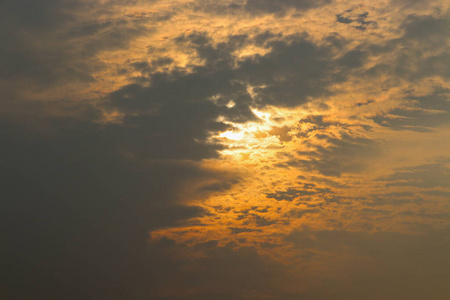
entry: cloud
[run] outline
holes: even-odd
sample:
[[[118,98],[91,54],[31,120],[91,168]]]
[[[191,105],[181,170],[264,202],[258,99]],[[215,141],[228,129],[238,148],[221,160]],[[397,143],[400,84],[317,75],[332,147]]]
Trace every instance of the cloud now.
[[[259,232],[262,230],[249,228],[241,227],[231,227],[229,228],[233,234],[245,233],[250,232]]]
[[[185,205],[186,197],[180,198],[184,182],[214,178],[221,179],[219,173],[205,169],[191,162],[138,159],[123,152],[120,129],[106,129],[100,124],[73,119],[47,118],[52,127],[52,133],[43,134],[3,119],[0,128],[1,137],[5,144],[1,165],[2,215],[2,235],[8,247],[1,255],[5,278],[1,279],[11,291],[20,295],[17,299],[55,299],[59,298],[76,299],[103,291],[101,297],[121,300],[127,288],[140,286],[135,282],[143,271],[147,280],[157,275],[151,273],[151,259],[146,251],[146,241],[149,230],[174,225],[179,221],[205,214],[201,207]],[[132,292],[126,293],[130,297],[139,297]],[[135,147],[138,140],[134,140]]]
[[[78,9],[83,6],[83,2],[74,0],[46,0],[37,2],[33,1],[24,1],[19,4],[18,2],[9,0],[4,0],[0,6],[2,13],[4,13],[8,20],[15,22],[21,26],[43,28],[63,24],[69,21],[73,18],[73,15],[69,13],[70,9]]]
[[[313,0],[283,0],[274,2],[269,0],[247,0],[244,6],[243,5],[244,10],[253,14],[268,13],[284,13],[290,9],[298,10],[300,12],[308,10],[312,8],[323,6],[332,2],[329,0],[311,1]]]
[[[449,90],[437,87],[436,87],[432,93],[426,95],[418,96],[413,95],[405,97],[408,104],[404,107],[398,107],[391,110],[388,114],[384,114],[373,117],[374,121],[382,126],[388,127],[395,130],[408,130],[422,132],[427,132],[432,130],[437,127],[447,124],[450,119],[450,105],[448,101],[449,97]]]
[[[374,75],[387,74],[393,74],[397,78],[403,78],[412,82],[417,82],[426,78],[434,76],[438,76],[444,78],[448,78],[450,74],[448,68],[443,67],[449,61],[450,55],[447,45],[448,35],[447,33],[450,29],[450,22],[447,15],[434,16],[428,15],[409,15],[403,22],[400,28],[403,32],[402,36],[389,40],[383,45],[375,44],[370,46],[370,52],[374,55],[395,55],[395,60],[389,59],[376,65],[368,70],[368,74]]]
[[[323,293],[317,289],[316,299],[339,299],[343,296],[357,298],[367,294],[367,290],[372,290],[374,298],[396,297],[402,299],[420,299],[424,297],[441,298],[449,292],[445,282],[450,275],[445,266],[450,263],[445,254],[448,245],[448,239],[442,238],[448,233],[448,229],[439,230],[423,234],[412,235],[381,232],[372,234],[340,231],[313,231],[307,229],[293,233],[287,237],[287,241],[303,249],[311,249],[316,257],[315,261],[319,266],[321,259],[326,266],[327,262],[326,255],[320,253],[330,253],[334,258],[338,257],[342,258],[332,260],[338,264],[333,264],[334,271],[330,271],[327,283],[329,293]],[[357,264],[364,264],[366,268],[359,268]]]
[[[207,1],[199,1],[199,3],[191,4],[197,12],[199,10],[220,15],[225,14],[247,13],[254,17],[257,17],[263,15],[273,15],[282,16],[291,11],[298,13],[303,13],[315,8],[326,6],[332,2],[331,0],[321,0],[317,1],[307,0],[280,0],[276,1],[264,0],[228,1],[223,4],[219,4],[213,1],[205,0]]]
[[[327,85],[341,81],[343,77],[342,68],[349,69],[359,66],[363,57],[359,53],[349,53],[340,60],[333,61],[333,55],[327,46],[319,46],[308,40],[307,35],[289,36],[273,41],[270,35],[261,35],[255,39],[270,51],[264,55],[255,55],[242,60],[237,59],[235,52],[245,45],[255,43],[247,35],[229,36],[227,41],[216,44],[207,35],[200,33],[194,33],[187,36],[182,34],[177,40],[178,44],[194,49],[199,59],[203,60],[203,65],[195,66],[191,72],[176,71],[172,73],[154,73],[148,79],[151,85],[148,89],[137,84],[125,86],[111,95],[112,104],[125,111],[140,111],[151,108],[157,102],[163,101],[171,103],[176,101],[201,103],[212,97],[217,97],[218,101],[226,101],[233,100],[236,105],[230,109],[221,109],[220,113],[237,122],[248,121],[255,117],[247,107],[256,105],[297,106],[309,101],[310,97],[322,95],[327,92]],[[256,95],[249,95],[248,86],[253,87],[253,91]]]
[[[349,9],[343,13],[339,14],[336,15],[336,22],[342,23],[345,24],[350,24],[355,22],[359,25],[353,27],[362,31],[366,30],[368,26],[375,26],[378,24],[374,21],[366,21],[367,18],[369,14],[370,13],[366,11],[362,12],[357,12],[352,9]]]
[[[362,171],[368,166],[367,163],[369,159],[373,159],[379,155],[381,150],[379,146],[375,141],[365,138],[352,136],[344,133],[341,137],[332,137],[325,135],[318,137],[329,144],[327,146],[317,145],[309,145],[314,149],[309,151],[298,151],[297,153],[300,158],[293,159],[289,164],[311,171],[315,171],[323,175],[330,176],[339,176],[343,173],[358,173]]]
[[[257,94],[257,103],[260,105],[273,105],[291,107],[300,105],[309,101],[310,97],[315,97],[323,95],[327,93],[327,86],[333,83],[342,80],[339,70],[339,63],[333,61],[331,52],[328,47],[322,47],[318,46],[301,36],[297,37],[294,36],[286,41],[278,41],[267,44],[273,50],[264,56],[246,60],[240,63],[239,73],[239,77],[253,86],[258,87],[255,91]]]
[[[424,188],[443,187],[450,187],[450,174],[449,169],[446,164],[448,160],[443,159],[436,162],[428,164],[401,169],[392,175],[379,179],[385,181],[387,186],[411,186]]]
[[[420,299],[424,297],[443,298],[448,292],[447,282],[449,278],[447,252],[449,240],[445,238],[448,234],[448,228],[415,235],[385,232],[372,233],[331,230],[318,231],[307,228],[302,228],[287,235],[285,241],[301,253],[294,259],[283,262],[261,254],[251,247],[243,247],[233,244],[218,246],[216,240],[195,247],[197,254],[200,250],[203,255],[196,255],[186,247],[173,241],[161,241],[154,244],[152,252],[173,253],[155,265],[162,277],[155,279],[157,283],[150,283],[154,293],[160,299],[293,299],[305,298],[310,299],[341,299],[345,297],[364,297],[368,290],[373,291],[371,295],[377,298],[388,298],[394,295],[399,299]],[[275,244],[268,243],[268,248]]]
[[[110,94],[110,107],[127,114],[121,125],[133,127],[133,135],[137,135],[142,127],[150,144],[160,146],[146,148],[144,152],[153,157],[162,158],[190,158],[197,159],[215,156],[215,151],[222,148],[218,145],[204,144],[212,132],[225,131],[227,127],[219,118],[234,122],[245,122],[258,120],[250,108],[271,105],[292,107],[308,102],[311,97],[327,93],[327,84],[341,80],[340,75],[332,73],[340,66],[354,67],[351,63],[347,62],[350,58],[333,62],[331,54],[326,47],[320,47],[307,40],[305,36],[294,36],[274,42],[269,41],[266,46],[272,50],[264,56],[259,55],[237,62],[234,52],[244,45],[250,43],[249,37],[242,35],[229,37],[227,43],[215,44],[206,34],[194,33],[181,36],[176,40],[180,45],[193,48],[204,64],[193,67],[192,72],[177,70],[167,73],[157,72],[149,75],[148,80],[149,86],[137,83],[124,86]],[[288,142],[289,138],[284,131],[274,132]],[[232,107],[225,105],[231,101],[236,105]],[[253,87],[253,95],[249,91],[249,87]]]
[[[38,1],[24,1],[20,2],[7,0],[2,2],[0,9],[2,30],[0,34],[5,42],[0,49],[0,81],[4,81],[7,88],[19,90],[26,86],[27,90],[33,90],[42,94],[41,101],[60,99],[61,95],[53,89],[63,90],[74,99],[81,88],[84,92],[95,84],[105,84],[105,70],[111,71],[110,61],[105,62],[100,54],[125,49],[137,38],[154,33],[155,29],[147,24],[138,16],[124,15],[118,12],[125,3],[119,5],[113,1],[50,0]],[[157,19],[159,16],[147,16],[146,22]],[[102,78],[96,77],[102,70]]]
[[[292,201],[299,198],[303,196],[320,195],[331,193],[331,190],[327,188],[321,188],[315,187],[315,185],[314,184],[310,185],[305,184],[302,189],[290,188],[289,188],[285,191],[277,191],[274,193],[269,193],[265,195],[269,198],[272,198],[278,201],[286,200],[287,201]]]
[[[448,198],[448,161],[444,159],[416,166],[382,150],[387,139],[402,141],[404,130],[421,131],[417,144],[428,131],[442,129],[448,122],[448,16],[443,9],[402,11],[378,3],[369,9],[357,2],[346,5],[331,1],[290,0],[205,1],[163,3],[157,1],[5,0],[0,3],[0,87],[2,91],[0,130],[3,157],[0,161],[1,228],[6,248],[0,255],[4,269],[0,297],[16,299],[263,299],[361,299],[372,298],[440,299],[448,295],[448,213],[441,200]],[[262,134],[240,148],[211,137],[250,122]],[[383,178],[370,168],[382,154],[396,166],[383,166]],[[174,233],[158,239],[149,238],[149,233]],[[415,235],[401,233],[404,227],[418,229]],[[273,118],[257,117],[256,112],[273,113]],[[397,2],[419,6],[417,0]]]

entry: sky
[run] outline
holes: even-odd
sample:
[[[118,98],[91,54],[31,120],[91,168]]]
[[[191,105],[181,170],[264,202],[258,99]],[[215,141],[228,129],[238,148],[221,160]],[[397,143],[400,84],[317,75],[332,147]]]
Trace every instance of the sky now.
[[[0,160],[1,264],[0,299],[11,300],[203,300],[266,300],[353,300],[437,300],[450,299],[450,27],[450,2],[443,0],[222,0],[1,0],[0,5]]]

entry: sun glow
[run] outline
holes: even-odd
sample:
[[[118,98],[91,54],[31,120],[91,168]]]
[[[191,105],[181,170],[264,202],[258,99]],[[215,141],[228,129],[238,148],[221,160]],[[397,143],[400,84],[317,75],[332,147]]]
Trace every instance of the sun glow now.
[[[221,138],[225,138],[231,140],[238,141],[243,139],[245,135],[245,133],[243,132],[238,132],[234,131],[230,130],[232,131],[226,131],[219,134],[220,139]]]
[[[220,154],[227,156],[229,155],[234,156],[238,154],[251,153],[257,152],[261,154],[268,151],[268,149],[272,149],[284,141],[274,129],[284,127],[294,128],[299,119],[305,114],[301,109],[289,110],[282,110],[274,108],[270,108],[264,111],[252,108],[253,114],[258,118],[257,121],[253,121],[245,123],[238,123],[226,120],[223,116],[217,120],[230,126],[230,129],[212,136],[210,141],[213,143],[219,143],[225,145],[226,149],[222,150]]]

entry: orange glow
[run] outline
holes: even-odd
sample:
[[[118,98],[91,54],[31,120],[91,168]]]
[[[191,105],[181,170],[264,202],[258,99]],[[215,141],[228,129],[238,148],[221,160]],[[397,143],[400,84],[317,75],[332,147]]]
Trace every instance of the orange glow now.
[[[431,300],[450,299],[450,204],[450,0],[336,0],[125,0],[0,0],[0,66],[1,208],[6,240],[6,287],[0,286],[1,299],[58,299],[161,300],[228,299],[232,300],[339,299],[366,299]]]

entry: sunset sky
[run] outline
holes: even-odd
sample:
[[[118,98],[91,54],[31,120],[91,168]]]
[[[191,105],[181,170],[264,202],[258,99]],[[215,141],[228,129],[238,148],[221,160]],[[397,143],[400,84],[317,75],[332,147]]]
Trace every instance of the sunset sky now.
[[[221,0],[1,0],[0,5],[0,122],[1,300],[450,300],[450,1],[444,0]]]

